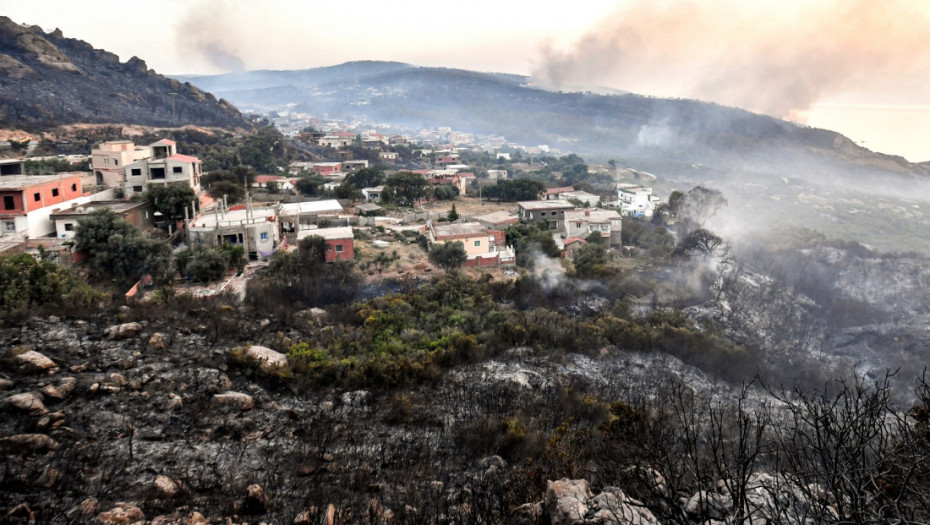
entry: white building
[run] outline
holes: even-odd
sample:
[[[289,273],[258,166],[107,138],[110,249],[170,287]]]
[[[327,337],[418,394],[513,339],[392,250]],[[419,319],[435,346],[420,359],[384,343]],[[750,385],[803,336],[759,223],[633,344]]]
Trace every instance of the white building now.
[[[279,234],[276,210],[272,207],[256,207],[251,210],[247,209],[230,210],[223,213],[218,210],[203,215],[192,221],[188,229],[188,242],[193,246],[202,246],[217,247],[223,244],[242,245],[249,257],[267,257],[274,253],[278,245]]]
[[[626,184],[622,184],[617,186],[618,198],[618,205],[621,209],[621,213],[626,216],[643,217],[652,217],[659,198],[652,196],[652,187],[645,187]]]
[[[616,210],[585,209],[566,211],[564,215],[564,227],[561,235],[563,239],[574,237],[586,238],[592,233],[597,232],[603,238],[608,240],[609,247],[618,248],[622,246],[621,234],[622,230],[621,216]]]

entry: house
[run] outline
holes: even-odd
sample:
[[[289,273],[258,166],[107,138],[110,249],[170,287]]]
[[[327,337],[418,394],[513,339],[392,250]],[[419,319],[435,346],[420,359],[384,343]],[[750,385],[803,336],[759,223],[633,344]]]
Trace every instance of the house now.
[[[322,146],[338,149],[344,147],[351,146],[355,141],[356,137],[355,133],[341,132],[328,134],[319,139],[319,144]]]
[[[508,174],[507,170],[499,169],[491,169],[487,170],[489,180],[503,180],[508,178]]]
[[[357,215],[362,216],[374,216],[378,214],[383,208],[373,203],[363,203],[355,206],[354,210]]]
[[[504,231],[488,229],[478,222],[456,223],[439,225],[429,220],[424,232],[431,247],[437,243],[454,242],[463,242],[467,257],[465,267],[478,267],[515,264],[515,256],[513,248],[506,245],[506,236]]]
[[[25,160],[21,159],[0,159],[0,176],[22,175],[26,175],[25,166]]]
[[[297,236],[298,240],[311,236],[318,236],[324,239],[327,247],[325,257],[325,262],[333,262],[341,260],[354,260],[354,235],[351,227],[347,227],[322,228],[302,230]]]
[[[381,196],[384,189],[384,185],[379,185],[379,186],[367,188],[363,188],[361,192],[365,198],[366,201],[371,202],[380,202]]]
[[[273,183],[276,185],[276,189],[291,192],[295,189],[298,178],[273,175],[260,175],[256,177],[251,186],[254,188],[258,188],[265,189],[269,188],[269,183]]]
[[[607,245],[611,248],[620,248],[622,244],[621,236],[622,228],[621,215],[615,210],[604,210],[596,209],[584,209],[565,211],[564,216],[564,226],[562,230],[562,237],[567,239],[573,237],[585,238],[592,233],[597,232],[607,241]]]
[[[555,200],[560,198],[559,195],[564,192],[570,192],[575,190],[571,185],[567,187],[561,187],[549,188],[540,193],[539,198],[541,200]]]
[[[60,239],[69,239],[73,238],[78,221],[85,217],[90,213],[99,209],[108,209],[140,230],[145,230],[154,227],[154,217],[155,213],[153,205],[149,202],[116,200],[100,201],[91,202],[81,205],[75,202],[71,207],[50,213],[50,220],[54,223],[56,236]]]
[[[279,236],[279,230],[276,210],[273,206],[257,207],[246,206],[234,208],[224,212],[218,209],[192,220],[188,228],[188,243],[193,246],[200,246],[218,247],[224,244],[242,245],[250,258],[266,257],[276,252]]]
[[[295,241],[303,230],[318,228],[321,220],[331,220],[337,218],[339,214],[343,212],[343,208],[336,199],[300,202],[296,203],[287,203],[278,205],[278,216],[283,234],[294,234]]]
[[[39,176],[13,175],[0,177],[0,231],[0,235],[22,233],[31,238],[49,235],[55,230],[48,216],[63,204],[83,197],[83,191],[80,174]]]
[[[561,257],[571,260],[576,256],[578,252],[588,242],[584,239],[579,237],[569,237],[564,240],[561,253]]]
[[[579,201],[585,206],[596,206],[601,200],[600,196],[584,191],[567,191],[558,194],[558,199],[567,200],[571,202],[575,201]]]
[[[518,217],[509,212],[503,211],[498,211],[472,217],[473,220],[481,223],[485,227],[490,229],[505,230],[509,227],[518,223],[519,221]]]
[[[324,177],[332,177],[341,174],[343,170],[343,162],[313,162],[310,167],[313,172]]]
[[[571,202],[560,200],[539,200],[537,201],[530,201],[518,202],[518,217],[522,222],[533,224],[544,223],[548,225],[548,229],[554,231],[561,231],[564,223],[564,216],[565,212],[576,208]]]
[[[95,178],[95,184],[119,189],[123,187],[124,181],[124,175],[123,168],[132,163],[151,156],[151,150],[143,146],[137,146],[131,141],[125,140],[102,142],[96,149],[92,149],[91,156],[91,165]]]
[[[379,160],[387,164],[395,164],[398,159],[398,152],[389,152],[383,151],[379,153]]]
[[[350,171],[348,172],[357,171],[369,167],[369,160],[343,160],[342,163],[344,171]]]
[[[651,217],[659,201],[657,197],[653,196],[651,187],[636,186],[629,184],[623,184],[617,186],[618,198],[618,204],[621,209],[621,213],[626,216],[643,217]]]
[[[176,185],[187,185],[196,193],[200,193],[200,178],[202,174],[202,162],[196,157],[190,156],[177,153],[177,145],[174,141],[163,139],[148,146],[149,155],[124,166],[122,170],[122,186],[124,197],[128,199],[135,195],[143,193],[149,184]]]

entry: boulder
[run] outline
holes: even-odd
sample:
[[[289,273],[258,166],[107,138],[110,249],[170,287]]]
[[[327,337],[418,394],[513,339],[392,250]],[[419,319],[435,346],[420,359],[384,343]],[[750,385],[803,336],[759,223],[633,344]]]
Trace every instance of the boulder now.
[[[154,333],[149,339],[146,347],[148,351],[156,351],[165,349],[166,344],[164,335],[160,333]]]
[[[180,487],[175,481],[168,477],[163,475],[157,475],[153,483],[153,486],[157,494],[162,498],[168,499],[176,497],[181,491]]]
[[[132,505],[122,502],[118,502],[114,508],[101,513],[97,517],[97,521],[104,525],[126,525],[146,520],[141,509]]]
[[[288,367],[288,361],[286,355],[263,346],[252,345],[247,348],[246,353],[247,358],[259,364],[260,369],[266,372],[272,372],[279,369]]]
[[[35,392],[27,392],[14,395],[6,399],[4,403],[9,406],[22,411],[27,411],[34,415],[43,415],[47,413],[46,409],[43,402],[43,397],[41,393]]]
[[[167,402],[164,408],[168,411],[173,411],[179,408],[183,405],[183,401],[181,397],[174,393],[169,393]]]
[[[512,512],[508,523],[511,525],[538,525],[542,523],[543,511],[543,506],[541,502],[535,503],[526,503],[517,508]]]
[[[19,434],[0,439],[0,450],[15,452],[22,452],[27,453],[42,452],[50,450],[57,450],[60,446],[55,440],[48,436],[43,434]]]
[[[200,513],[196,511],[193,511],[184,519],[183,524],[186,525],[208,525],[209,521]]]
[[[699,491],[690,498],[685,505],[685,512],[692,516],[706,517],[712,519],[719,519],[724,518],[732,507],[732,501],[729,495],[718,494],[713,492],[703,491]]]
[[[336,507],[332,504],[328,504],[325,510],[324,514],[323,525],[334,525],[335,521]]]
[[[247,514],[264,514],[266,511],[270,500],[268,496],[258,484],[253,484],[247,487],[247,493],[243,501],[243,512]]]
[[[46,356],[33,350],[30,350],[15,356],[14,361],[23,373],[41,373],[56,368],[56,363]]]
[[[238,392],[223,392],[225,393],[215,394],[212,399],[212,405],[214,408],[229,409],[241,411],[249,410],[254,407],[254,403],[253,399],[250,395]]]
[[[580,524],[584,522],[584,517],[589,511],[586,501],[593,496],[585,479],[573,480],[565,478],[557,481],[547,481],[547,488],[544,501],[544,505],[552,525],[561,525]]]
[[[86,499],[66,513],[67,517],[77,522],[86,522],[90,520],[90,518],[97,514],[99,510],[99,501],[95,498],[91,497]]]
[[[43,388],[42,392],[45,396],[56,399],[63,399],[69,395],[74,389],[77,382],[76,378],[72,377],[65,377],[56,385],[48,385]]]
[[[0,391],[3,391],[8,390],[12,388],[14,383],[11,380],[3,378],[0,378]]]
[[[110,338],[119,340],[132,338],[138,336],[142,329],[142,325],[137,322],[130,322],[112,326],[108,330]]]
[[[659,525],[660,523],[648,508],[638,501],[629,497],[620,489],[613,487],[605,487],[603,491],[589,502],[596,510],[595,517],[599,523],[614,525]]]
[[[310,513],[307,509],[298,514],[295,518],[293,522],[294,525],[311,525],[312,521]]]
[[[34,523],[36,518],[35,513],[31,509],[27,503],[21,503],[11,509],[7,514],[8,517],[14,518],[19,521],[24,521],[30,523]]]

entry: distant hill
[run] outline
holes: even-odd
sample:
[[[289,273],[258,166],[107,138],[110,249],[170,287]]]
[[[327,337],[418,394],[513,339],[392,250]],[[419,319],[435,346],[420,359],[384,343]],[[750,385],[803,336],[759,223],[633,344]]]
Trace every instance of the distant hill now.
[[[0,15],[0,127],[39,130],[62,124],[83,123],[117,123],[153,126],[173,126],[184,124],[224,127],[248,127],[248,123],[233,105],[197,88],[193,85],[160,75],[149,69],[143,60],[134,57],[122,64],[115,54],[94,48],[86,42],[64,37],[59,29],[47,34],[37,26],[24,26]]]
[[[346,120],[368,119],[416,128],[450,126],[459,130],[499,135],[526,145],[544,144],[584,154],[609,156],[615,158],[647,158],[686,163],[699,163],[744,170],[771,170],[774,164],[782,170],[803,169],[808,173],[843,171],[921,175],[930,174],[930,165],[909,163],[904,158],[871,152],[838,133],[808,127],[730,107],[691,100],[653,98],[629,93],[604,95],[587,92],[555,92],[533,87],[527,77],[439,68],[427,68],[393,62],[352,62],[331,67],[294,71],[263,71],[213,76],[185,77],[190,81],[224,97],[240,107],[279,107],[290,105],[317,115]]]

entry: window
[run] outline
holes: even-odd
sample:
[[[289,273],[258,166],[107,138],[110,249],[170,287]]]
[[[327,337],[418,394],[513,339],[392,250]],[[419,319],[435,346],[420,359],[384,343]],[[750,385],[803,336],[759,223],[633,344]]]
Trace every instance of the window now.
[[[14,197],[9,195],[3,197],[4,203],[4,209],[7,210],[11,210],[15,209]]]
[[[475,240],[474,243],[474,247],[480,247],[481,245],[481,241],[479,240]]]
[[[268,238],[268,234],[264,232],[262,232],[260,237],[262,241],[266,241]]]
[[[132,188],[133,192],[141,192],[143,191],[143,187],[141,186],[133,186]]]
[[[154,179],[164,179],[166,178],[165,169],[166,168],[151,168],[151,178]]]
[[[52,195],[53,197],[57,197],[59,196],[59,192],[58,188],[53,188],[52,191]]]
[[[37,192],[38,193],[34,193],[34,201],[39,202],[41,199],[41,194]]]
[[[72,184],[71,187],[71,191],[77,191],[76,188],[76,184]]]
[[[343,245],[341,244],[336,244],[335,247],[335,251],[338,252],[343,252]]]
[[[172,172],[177,174],[183,172],[183,168],[179,166],[177,166],[172,168]]]
[[[9,232],[15,232],[15,222],[9,221],[4,223],[5,227],[5,230]]]
[[[141,168],[132,168],[131,171],[131,175],[134,176],[141,176],[142,173]]]
[[[64,230],[67,231],[73,231],[73,223],[65,223],[64,226]]]
[[[118,167],[119,163],[118,159],[114,159],[114,165],[117,165]]]

